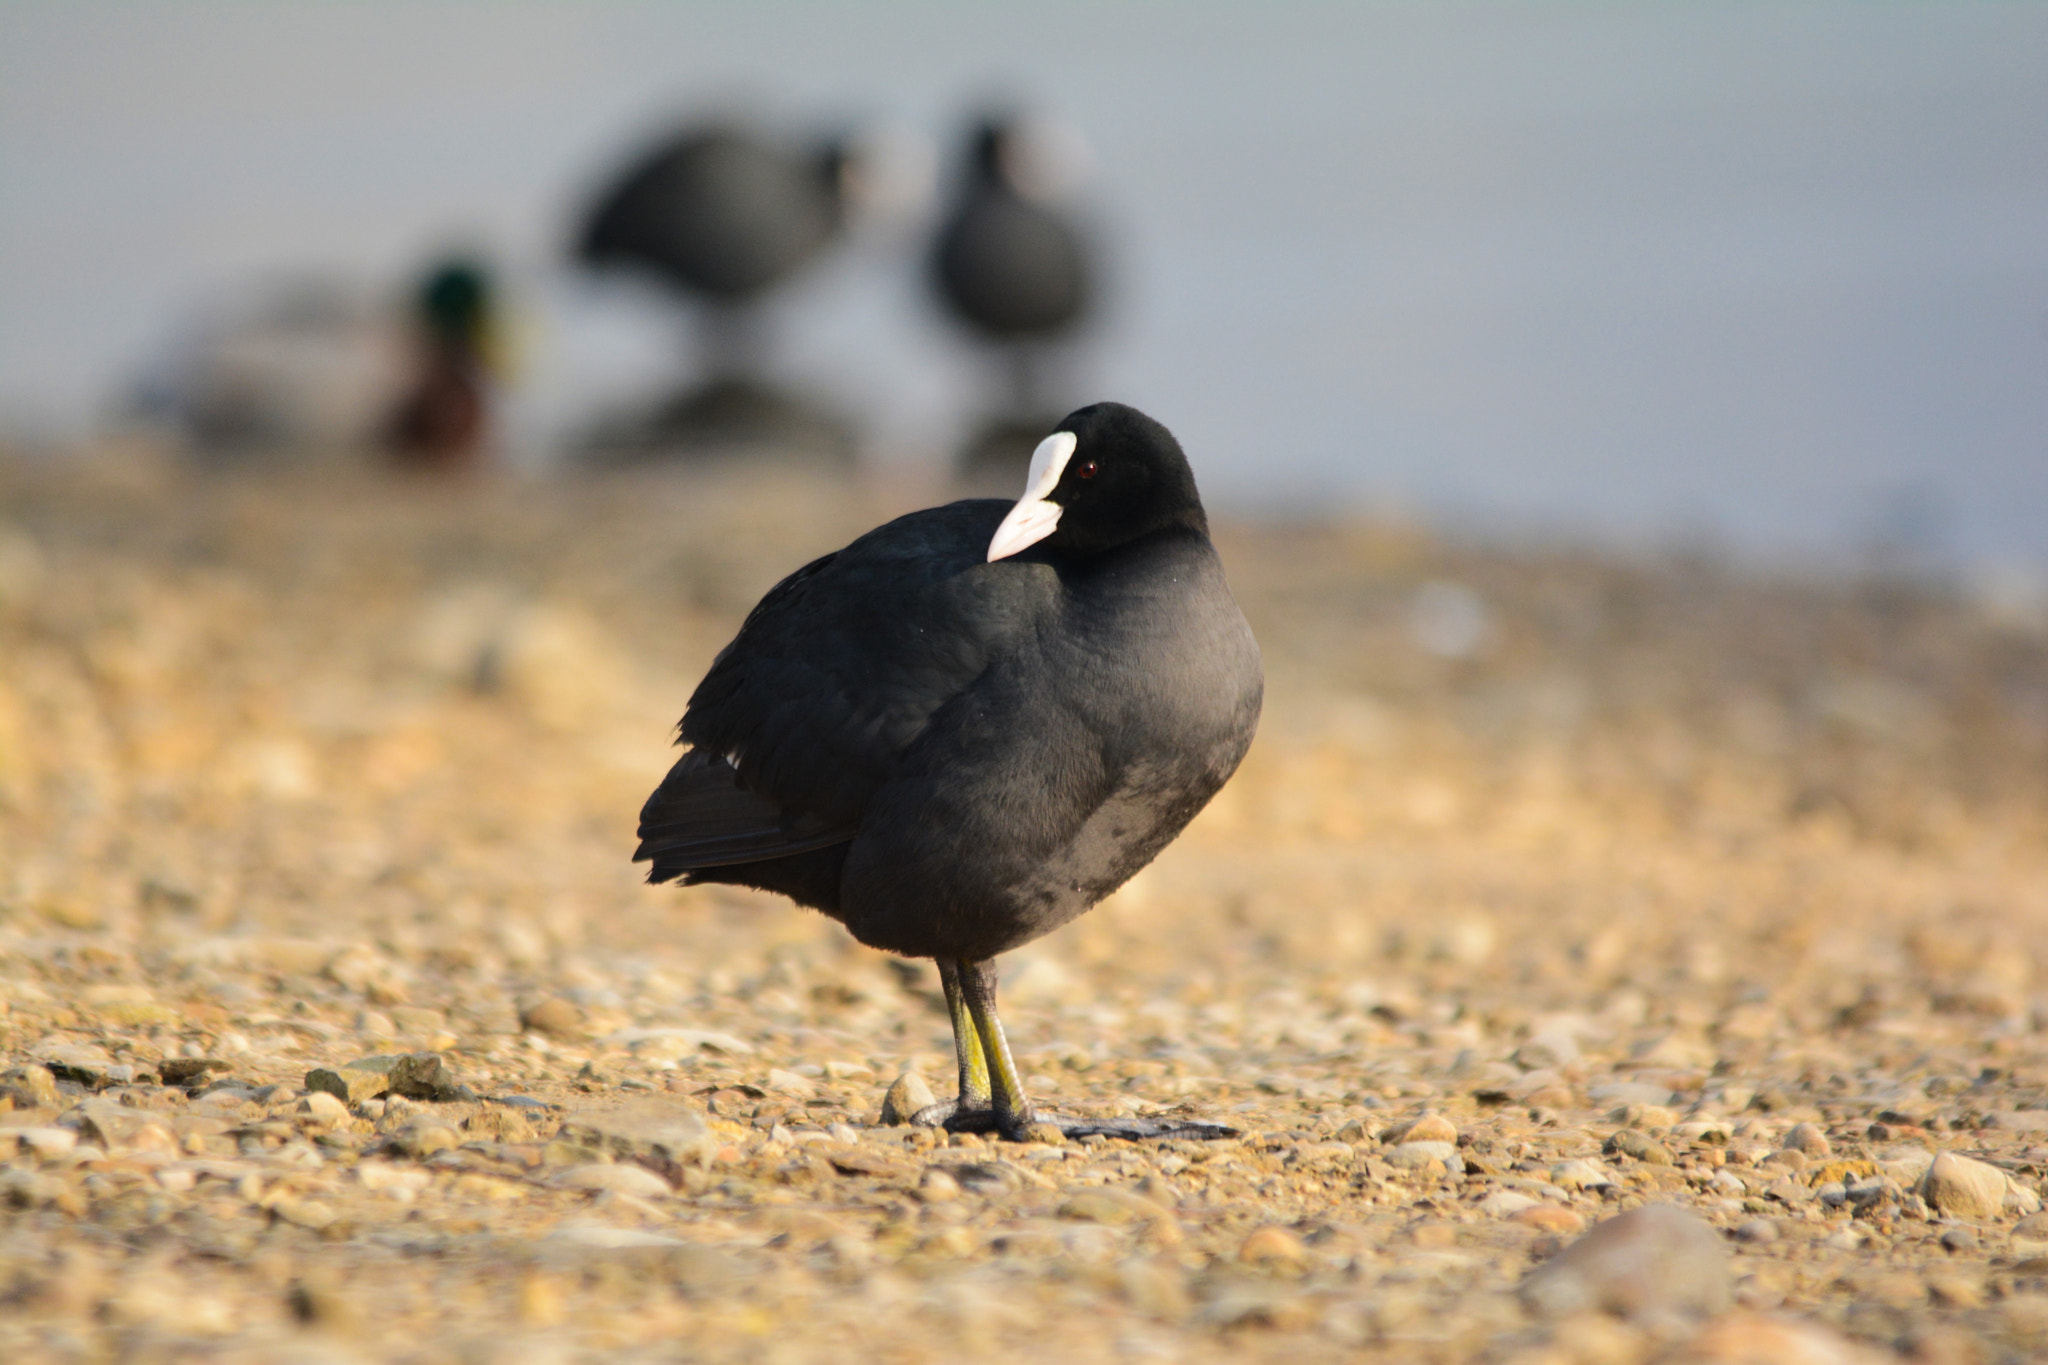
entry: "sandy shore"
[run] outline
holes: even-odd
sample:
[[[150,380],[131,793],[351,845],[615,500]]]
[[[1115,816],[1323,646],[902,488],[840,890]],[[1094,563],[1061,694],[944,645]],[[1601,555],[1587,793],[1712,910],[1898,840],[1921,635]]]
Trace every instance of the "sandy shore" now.
[[[57,469],[0,463],[0,1354],[11,1361],[1147,1360],[2022,1361],[2048,1355],[2048,991],[2048,625],[1925,585],[1768,579],[1705,562],[1456,548],[1399,525],[1226,526],[1218,540],[1269,661],[1267,721],[1242,775],[1159,863],[1097,912],[1006,962],[1006,1018],[1036,1096],[1070,1114],[1189,1112],[1239,1126],[1236,1142],[1006,1146],[880,1125],[884,1093],[906,1072],[949,1087],[949,1037],[930,965],[893,962],[787,903],[718,888],[648,889],[628,861],[637,806],[668,764],[670,729],[704,664],[778,576],[907,505],[883,490],[732,471],[554,484],[409,484],[334,474],[226,479],[113,461]],[[1686,1212],[1629,1219],[1583,1245],[1586,1230],[1651,1203]]]

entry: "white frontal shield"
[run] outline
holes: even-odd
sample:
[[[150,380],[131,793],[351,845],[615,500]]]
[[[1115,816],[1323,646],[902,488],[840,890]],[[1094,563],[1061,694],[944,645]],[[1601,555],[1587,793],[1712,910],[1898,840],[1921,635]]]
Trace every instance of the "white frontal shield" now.
[[[992,562],[1014,554],[1052,534],[1059,521],[1063,508],[1046,500],[1058,483],[1077,445],[1077,437],[1069,432],[1055,432],[1036,447],[1029,466],[1026,491],[1000,524],[990,544],[987,559]]]

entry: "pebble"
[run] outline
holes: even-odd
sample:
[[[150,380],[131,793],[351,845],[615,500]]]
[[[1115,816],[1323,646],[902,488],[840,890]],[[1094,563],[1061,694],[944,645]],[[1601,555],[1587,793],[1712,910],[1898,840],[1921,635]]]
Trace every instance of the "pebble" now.
[[[672,1187],[659,1176],[641,1166],[625,1163],[597,1163],[573,1167],[556,1177],[556,1184],[565,1188],[610,1192],[643,1199],[665,1198],[673,1193]]]
[[[58,1108],[60,1098],[55,1075],[48,1067],[34,1063],[26,1063],[0,1071],[0,1098],[10,1099],[16,1108]]]
[[[1512,1190],[1498,1190],[1486,1196],[1477,1206],[1480,1211],[1496,1217],[1502,1217],[1540,1206],[1542,1201],[1530,1195]]]
[[[372,1058],[332,1068],[313,1068],[304,1075],[304,1086],[309,1091],[329,1094],[347,1105],[355,1105],[385,1095],[391,1088],[389,1058]]]
[[[1575,1235],[1585,1227],[1584,1219],[1579,1213],[1559,1205],[1545,1202],[1510,1213],[1507,1221],[1543,1232],[1561,1235]]]
[[[390,1161],[362,1161],[354,1167],[355,1178],[364,1189],[374,1192],[409,1199],[426,1188],[432,1179],[431,1173],[417,1167]]]
[[[458,1081],[452,1068],[441,1054],[433,1052],[418,1052],[395,1057],[389,1070],[389,1093],[413,1099],[442,1102],[476,1098],[467,1088]]]
[[[946,1203],[959,1199],[963,1192],[960,1182],[941,1167],[929,1167],[923,1172],[917,1187],[917,1196],[924,1202],[930,1204]]]
[[[1794,1125],[1786,1132],[1782,1140],[1783,1148],[1801,1153],[1809,1157],[1824,1157],[1831,1154],[1831,1145],[1824,1132],[1815,1123],[1801,1122]]]
[[[520,1012],[519,1021],[523,1029],[565,1040],[572,1040],[583,1036],[585,1032],[585,1018],[582,1009],[573,1002],[560,996],[549,996],[531,1005]]]
[[[1443,1172],[1461,1170],[1462,1166],[1455,1144],[1447,1141],[1413,1141],[1400,1143],[1386,1150],[1383,1158],[1390,1166],[1400,1169]]]
[[[399,1150],[416,1159],[423,1160],[443,1151],[451,1150],[461,1145],[461,1138],[455,1129],[438,1120],[427,1118],[413,1121],[404,1125],[392,1135]]]
[[[1510,1061],[1525,1071],[1560,1070],[1578,1061],[1581,1054],[1577,1042],[1570,1034],[1560,1030],[1546,1030],[1535,1035],[1521,1043],[1511,1055]]]
[[[1934,1156],[1916,1190],[1934,1210],[1946,1216],[1974,1220],[1996,1219],[2004,1207],[2009,1183],[2005,1171],[1951,1151],[1944,1151]]]
[[[1436,1113],[1426,1113],[1406,1124],[1388,1129],[1382,1136],[1382,1141],[1390,1146],[1409,1142],[1455,1144],[1459,1136],[1456,1128],[1449,1120]]]
[[[1067,1196],[1058,1209],[1059,1217],[1111,1225],[1143,1224],[1153,1232],[1155,1242],[1177,1244],[1180,1239],[1178,1222],[1168,1209],[1146,1197],[1130,1191],[1112,1187],[1083,1188]]]
[[[339,1215],[333,1207],[319,1199],[286,1197],[275,1200],[269,1206],[271,1213],[278,1219],[312,1231],[323,1231],[336,1223]]]
[[[1777,1224],[1772,1219],[1759,1217],[1747,1220],[1734,1229],[1733,1235],[1736,1240],[1745,1244],[1758,1245],[1766,1244],[1776,1241],[1780,1236]]]
[[[221,1058],[201,1057],[165,1058],[159,1065],[159,1072],[166,1085],[183,1086],[187,1087],[203,1083],[206,1077],[212,1073],[230,1070],[232,1065]]]
[[[565,1116],[557,1136],[561,1142],[583,1144],[621,1159],[640,1162],[680,1187],[686,1170],[708,1165],[718,1146],[700,1110],[677,1100],[651,1100],[629,1101],[612,1109],[584,1111]]]
[[[1519,1292],[1525,1305],[1541,1317],[1557,1318],[1588,1311],[1603,1311],[1633,1322],[1657,1327],[1712,1316],[1730,1305],[1733,1290],[1728,1253],[1718,1233],[1699,1217],[1670,1205],[1650,1204],[1602,1222],[1529,1274]]]
[[[1615,1181],[1612,1173],[1600,1162],[1587,1158],[1579,1158],[1555,1164],[1549,1172],[1549,1182],[1565,1190],[1588,1190],[1613,1185]]]
[[[1672,1155],[1662,1143],[1632,1129],[1622,1129],[1613,1134],[1603,1146],[1603,1152],[1610,1155],[1621,1154],[1646,1164],[1668,1166],[1673,1163]]]
[[[1248,1265],[1302,1267],[1308,1263],[1309,1252],[1299,1236],[1288,1228],[1270,1225],[1255,1230],[1240,1245],[1237,1255],[1238,1260]]]
[[[297,1102],[296,1112],[325,1126],[346,1121],[349,1117],[347,1107],[330,1092],[315,1090]]]
[[[176,1152],[179,1142],[162,1116],[145,1110],[130,1108],[104,1098],[92,1098],[81,1102],[69,1116],[78,1124],[80,1134],[114,1155],[138,1152]]]
[[[78,1134],[72,1129],[50,1126],[30,1126],[18,1128],[0,1128],[0,1143],[12,1143],[39,1159],[47,1161],[69,1154],[77,1146]]]
[[[917,1072],[905,1072],[897,1077],[886,1092],[881,1109],[880,1122],[887,1127],[908,1125],[915,1114],[937,1102],[927,1082]]]
[[[817,1086],[810,1078],[792,1071],[781,1069],[770,1069],[763,1084],[767,1090],[800,1099],[808,1099],[817,1096]]]
[[[1879,1365],[1893,1358],[1888,1351],[1880,1357],[1816,1322],[1737,1311],[1709,1324],[1678,1354],[1669,1358],[1677,1365]]]

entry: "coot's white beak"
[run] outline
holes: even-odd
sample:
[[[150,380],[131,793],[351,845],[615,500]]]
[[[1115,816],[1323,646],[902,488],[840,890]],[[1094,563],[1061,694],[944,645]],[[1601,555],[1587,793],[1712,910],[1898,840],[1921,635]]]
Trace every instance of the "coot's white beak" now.
[[[992,562],[1014,554],[1049,536],[1057,527],[1063,508],[1046,500],[1058,483],[1077,445],[1077,437],[1069,432],[1056,432],[1037,445],[1030,462],[1026,491],[1000,524],[990,544],[987,559]]]

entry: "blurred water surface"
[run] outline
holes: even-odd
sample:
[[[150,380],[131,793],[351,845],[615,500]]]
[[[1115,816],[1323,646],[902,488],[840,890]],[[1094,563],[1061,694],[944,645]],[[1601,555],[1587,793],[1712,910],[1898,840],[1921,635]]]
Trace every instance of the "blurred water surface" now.
[[[1083,131],[1095,154],[1092,202],[1116,249],[1115,307],[1095,343],[1096,388],[1153,410],[1184,436],[1217,502],[1281,510],[1389,501],[1488,526],[1634,538],[1686,534],[1773,553],[1834,554],[1882,544],[1933,559],[2048,560],[2048,7],[2036,5],[952,5],[881,4],[299,6],[14,4],[0,11],[0,421],[57,435],[82,432],[206,299],[263,274],[321,269],[366,282],[396,282],[447,241],[480,243],[509,266],[532,320],[516,443],[535,452],[599,408],[673,373],[685,329],[650,303],[575,279],[558,262],[581,198],[663,116],[737,99],[796,126],[883,115],[948,146],[964,116],[994,93],[1041,103]],[[879,458],[930,456],[958,431],[972,398],[972,363],[919,296],[914,239],[849,250],[779,301],[784,367],[867,415]]]

